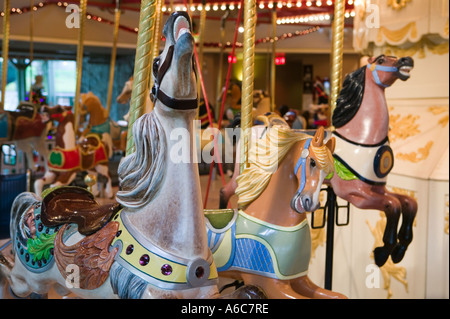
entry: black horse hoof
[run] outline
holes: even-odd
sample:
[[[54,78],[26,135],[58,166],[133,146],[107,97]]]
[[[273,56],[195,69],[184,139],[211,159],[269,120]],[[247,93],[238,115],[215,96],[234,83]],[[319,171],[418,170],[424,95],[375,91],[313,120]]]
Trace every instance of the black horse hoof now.
[[[239,288],[233,292],[222,297],[220,298],[223,299],[267,299],[267,296],[264,291],[260,288],[256,286],[252,285],[244,285]]]
[[[407,247],[401,244],[397,244],[393,250],[391,254],[392,261],[395,263],[399,263],[403,258],[407,249]]]
[[[385,264],[389,257],[390,253],[390,249],[387,248],[383,246],[384,247],[378,247],[374,249],[373,254],[374,252],[374,257],[375,263],[378,267],[382,267]]]

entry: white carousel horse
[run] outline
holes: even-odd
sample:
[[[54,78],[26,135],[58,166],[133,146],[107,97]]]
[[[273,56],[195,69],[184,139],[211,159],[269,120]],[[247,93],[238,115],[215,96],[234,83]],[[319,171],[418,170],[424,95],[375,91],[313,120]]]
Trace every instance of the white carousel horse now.
[[[208,298],[218,297],[217,272],[207,241],[202,205],[198,168],[194,161],[174,163],[169,156],[175,142],[170,137],[172,129],[185,130],[191,138],[183,140],[188,144],[193,135],[193,121],[197,112],[197,102],[196,79],[193,67],[194,40],[189,16],[184,12],[176,12],[170,16],[163,30],[166,40],[165,50],[154,62],[155,90],[155,110],[140,117],[133,126],[135,152],[124,158],[119,165],[120,190],[115,197],[120,204],[98,205],[88,191],[75,187],[62,187],[45,193],[42,199],[31,193],[22,193],[13,203],[11,235],[14,245],[16,261],[13,269],[5,269],[11,284],[11,289],[16,295],[23,296],[31,292],[44,293],[54,284],[59,288],[68,288],[72,269],[79,270],[78,286],[69,287],[76,295],[86,298]],[[78,227],[66,223],[61,229],[61,221],[67,222],[76,221]],[[36,247],[34,238],[39,239],[43,245]],[[192,147],[188,147],[190,156],[195,156]]]

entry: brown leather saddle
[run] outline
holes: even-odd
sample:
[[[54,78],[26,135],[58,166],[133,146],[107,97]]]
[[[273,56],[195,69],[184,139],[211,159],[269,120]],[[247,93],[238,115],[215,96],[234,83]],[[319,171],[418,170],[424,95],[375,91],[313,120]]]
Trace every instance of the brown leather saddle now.
[[[121,208],[120,204],[116,203],[102,205],[98,204],[93,195],[87,190],[83,188],[71,186],[66,186],[57,188],[46,195],[42,202],[41,221],[45,226],[52,227],[68,223],[76,223],[78,226],[78,231],[84,235],[89,235],[94,233],[107,224],[110,220]]]

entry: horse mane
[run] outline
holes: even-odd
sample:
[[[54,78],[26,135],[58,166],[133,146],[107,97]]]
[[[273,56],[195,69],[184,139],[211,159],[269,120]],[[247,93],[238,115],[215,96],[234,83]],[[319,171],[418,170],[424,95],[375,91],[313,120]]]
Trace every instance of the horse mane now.
[[[294,144],[300,141],[311,137],[310,135],[292,130],[288,127],[276,125],[266,131],[265,137],[257,140],[250,145],[249,154],[249,164],[237,178],[238,186],[235,193],[239,196],[238,204],[241,208],[247,206],[252,202],[263,192],[269,183],[272,176],[278,168],[278,164],[283,160],[288,152]]]
[[[332,122],[333,126],[337,128],[341,127],[347,123],[355,116],[358,111],[362,101],[364,93],[365,85],[365,79],[366,65],[353,72],[348,75],[347,76],[344,81],[343,86],[337,99],[336,106],[335,110],[333,111]]]
[[[154,112],[143,114],[133,125],[133,136],[135,147],[135,152],[123,158],[120,163],[118,168],[119,182],[119,190],[116,196],[116,200],[125,207],[135,210],[141,208],[155,198],[160,188],[166,167],[166,144],[164,131],[159,120]]]

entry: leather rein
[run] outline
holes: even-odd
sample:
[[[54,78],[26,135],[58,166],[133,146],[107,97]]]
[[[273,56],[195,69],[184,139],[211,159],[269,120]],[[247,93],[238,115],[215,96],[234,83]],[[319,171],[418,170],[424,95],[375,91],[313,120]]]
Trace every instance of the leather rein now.
[[[158,70],[159,62],[159,57],[154,59],[152,71],[155,79],[154,84],[152,88],[150,96],[153,103],[156,103],[156,100],[160,100],[163,104],[171,108],[179,110],[187,110],[196,109],[198,106],[198,98],[190,99],[178,99],[170,97],[161,90],[160,85],[162,81],[164,76],[170,67],[172,62],[174,51],[174,45],[171,45],[168,50],[166,57],[163,63]],[[194,66],[194,74],[196,72]]]

